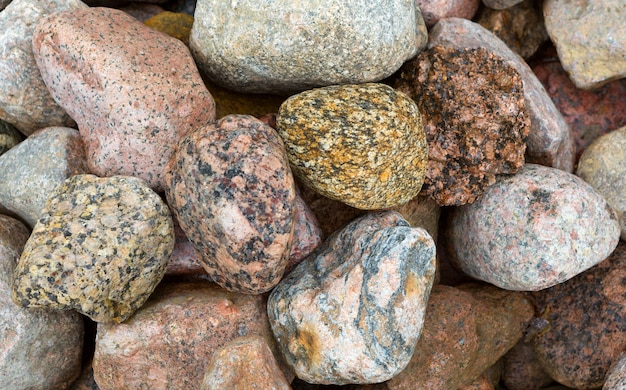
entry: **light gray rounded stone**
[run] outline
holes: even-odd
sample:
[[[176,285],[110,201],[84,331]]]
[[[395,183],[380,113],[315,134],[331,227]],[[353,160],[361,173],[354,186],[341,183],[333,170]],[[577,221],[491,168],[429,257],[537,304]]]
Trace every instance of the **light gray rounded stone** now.
[[[626,389],[626,350],[613,364],[609,370],[606,377],[602,390],[622,390]]]
[[[354,84],[381,80],[396,71],[405,61],[414,56],[427,44],[427,32],[423,18],[414,0],[351,1],[287,0],[199,0],[196,5],[195,18],[190,38],[190,47],[199,66],[212,81],[237,91],[259,93],[292,93],[320,86],[339,84]]]

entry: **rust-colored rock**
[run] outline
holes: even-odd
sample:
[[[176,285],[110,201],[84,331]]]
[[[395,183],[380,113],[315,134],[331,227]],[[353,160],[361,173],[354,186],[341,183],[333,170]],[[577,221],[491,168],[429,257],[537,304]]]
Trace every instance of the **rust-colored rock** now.
[[[455,17],[468,19],[472,19],[478,9],[480,4],[480,0],[416,0],[416,4],[421,11],[426,25],[429,28],[435,25],[439,20],[444,18]]]
[[[553,382],[553,379],[542,369],[541,365],[537,359],[532,342],[522,339],[508,352],[502,357],[503,367],[502,380],[507,390],[534,390],[543,388]]]
[[[158,14],[143,22],[148,26],[180,40],[188,46],[189,46],[189,36],[194,20],[193,16],[185,13],[177,13],[166,11]]]

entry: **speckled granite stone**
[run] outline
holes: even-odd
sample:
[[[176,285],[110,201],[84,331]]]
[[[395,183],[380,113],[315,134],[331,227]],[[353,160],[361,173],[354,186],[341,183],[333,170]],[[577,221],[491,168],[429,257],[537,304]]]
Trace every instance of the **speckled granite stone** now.
[[[546,27],[552,41],[556,46],[561,63],[577,87],[583,89],[591,89],[599,87],[613,80],[626,77],[626,42],[623,38],[626,34],[626,10],[623,0],[590,1],[546,0],[543,5],[543,9]]]
[[[279,283],[268,298],[268,313],[272,329],[287,363],[292,367],[298,377],[310,383],[333,384],[362,383],[377,383],[390,379],[404,368],[410,359],[424,322],[424,312],[435,273],[435,247],[431,237],[423,229],[410,227],[398,212],[389,211],[369,214],[353,222],[326,240],[315,252]]]
[[[303,182],[323,195],[354,207],[369,210],[388,208],[405,203],[417,195],[423,183],[428,150],[420,113],[414,102],[406,95],[382,84],[371,83],[360,85],[332,86],[305,91],[286,100],[280,107],[277,118],[277,129],[284,141],[293,171]]]
[[[23,141],[24,137],[17,129],[7,122],[0,120],[0,156],[16,145]]]
[[[127,175],[141,178],[157,191],[163,190],[163,168],[174,152],[177,141],[190,131],[215,119],[214,100],[204,85],[189,51],[182,42],[146,26],[122,11],[106,8],[90,8],[77,11],[57,13],[46,18],[38,25],[33,37],[33,50],[44,80],[55,98],[76,121],[86,146],[90,171],[100,176]]]
[[[585,150],[580,159],[577,169],[576,174],[588,183],[602,195],[617,213],[621,230],[621,239],[626,241],[626,127],[622,127],[597,139]]]
[[[413,0],[389,0],[374,2],[368,0],[324,3],[292,0],[242,0],[231,2],[216,0],[198,0],[195,12],[195,19],[190,38],[190,47],[199,66],[214,82],[233,90],[242,92],[290,94],[315,87],[339,84],[354,84],[377,81],[389,76],[426,45],[427,33],[422,16]]]
[[[626,388],[626,350],[615,362],[611,367],[607,373],[604,384],[601,390],[622,390]]]
[[[189,37],[194,20],[193,16],[183,13],[177,13],[166,11],[154,16],[144,22],[144,24],[148,26],[180,40],[188,46],[189,46]]]
[[[531,304],[521,293],[501,290],[493,286],[468,284],[457,287],[438,285],[433,287],[426,310],[426,319],[423,331],[409,365],[398,375],[386,383],[390,390],[436,389],[456,389],[471,382],[492,365],[522,337],[526,322],[532,318],[534,312]]]
[[[204,374],[211,358],[218,349],[237,337],[249,335],[261,335],[276,355],[280,357],[269,325],[265,305],[266,299],[263,295],[252,296],[229,292],[211,283],[199,282],[195,283],[174,283],[160,284],[146,304],[123,324],[98,324],[96,346],[93,364],[95,379],[103,389],[158,389],[167,383],[171,388],[193,390],[200,389]],[[288,380],[294,376],[285,366],[281,365]]]
[[[0,215],[0,389],[65,389],[76,379],[80,372],[83,343],[83,320],[79,314],[71,311],[60,312],[37,309],[25,309],[15,304],[11,298],[11,286],[13,282],[13,274],[18,260],[29,235],[28,228],[16,219]]]
[[[294,234],[288,262],[285,271],[285,275],[292,271],[295,267],[318,247],[323,241],[324,236],[315,215],[302,198],[297,191],[294,209]]]
[[[514,6],[520,3],[525,0],[482,0],[483,3],[488,7],[492,9],[499,10],[501,10],[509,8]]]
[[[427,195],[441,205],[448,206],[471,203],[481,196],[485,188],[494,183],[497,174],[511,174],[517,172],[524,163],[525,141],[530,129],[530,118],[527,111],[521,79],[517,71],[502,58],[484,48],[458,49],[453,47],[433,46],[403,66],[395,87],[413,98],[423,116],[424,128],[428,142],[428,161],[422,194]]]
[[[0,157],[0,205],[11,211],[20,217],[32,228],[38,219],[51,192],[60,184],[68,178],[74,175],[88,172],[84,147],[82,140],[77,130],[64,127],[51,127],[39,130],[24,141]]]
[[[295,189],[293,179],[281,139],[272,128],[252,117],[232,115],[198,129],[182,139],[166,170],[166,196],[182,228],[201,256],[204,268],[213,280],[228,290],[255,294],[267,292],[278,283],[284,272],[288,259],[293,238]]]
[[[533,339],[537,357],[543,368],[552,378],[569,387],[580,389],[600,388],[612,363],[616,361],[626,349],[626,251],[626,244],[621,240],[615,251],[604,261],[573,279],[545,290],[533,293],[534,300],[538,311],[543,313],[549,323],[549,327]]]
[[[439,22],[430,32],[428,46],[449,46],[457,48],[473,48],[482,47],[493,52],[504,59],[519,72],[524,85],[524,95],[531,118],[531,129],[527,140],[526,161],[557,168],[571,173],[574,168],[574,147],[571,135],[567,124],[540,82],[527,64],[492,33],[478,24],[468,20],[457,18],[447,18]]]
[[[55,101],[44,83],[34,57],[31,41],[37,23],[47,15],[64,10],[78,10],[87,6],[79,0],[13,0],[0,14],[0,92],[0,118],[14,125],[24,134],[28,135],[41,128],[51,126],[75,126],[75,122]]]
[[[25,307],[43,307],[55,309],[75,309],[95,321],[119,323],[127,319],[144,303],[162,278],[174,244],[173,224],[167,205],[141,179],[119,176],[108,178],[99,178],[93,175],[77,175],[68,179],[52,192],[26,245],[16,269],[13,287],[13,301]]]
[[[541,365],[536,356],[533,343],[522,339],[502,357],[503,365],[502,382],[506,387],[507,390],[532,390],[541,389],[552,383],[553,379],[542,369]]]
[[[430,28],[436,24],[441,19],[453,17],[472,19],[478,9],[480,4],[480,0],[416,0],[416,4],[420,9],[427,27]]]
[[[460,207],[452,210],[448,225],[444,230],[446,246],[449,257],[456,266],[468,275],[488,282],[505,289],[527,291],[540,290],[568,280],[605,259],[615,248],[619,239],[620,231],[616,214],[602,196],[588,184],[578,177],[557,169],[532,164],[528,164],[515,175],[501,178],[484,193],[483,197],[473,204]]]
[[[264,339],[258,335],[251,335],[236,338],[215,351],[209,363],[202,381],[201,390],[245,389],[266,390],[291,390],[289,383],[280,368],[271,350]]]

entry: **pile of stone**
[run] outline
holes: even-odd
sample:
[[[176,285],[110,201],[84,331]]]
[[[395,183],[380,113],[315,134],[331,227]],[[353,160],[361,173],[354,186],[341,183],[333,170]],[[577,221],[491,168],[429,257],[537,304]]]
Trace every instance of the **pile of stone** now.
[[[341,385],[349,389],[624,389],[626,380],[626,250],[626,132],[626,9],[620,0],[581,3],[562,0],[350,1],[236,0],[158,1],[145,3],[99,0],[0,0],[0,389],[321,389]]]

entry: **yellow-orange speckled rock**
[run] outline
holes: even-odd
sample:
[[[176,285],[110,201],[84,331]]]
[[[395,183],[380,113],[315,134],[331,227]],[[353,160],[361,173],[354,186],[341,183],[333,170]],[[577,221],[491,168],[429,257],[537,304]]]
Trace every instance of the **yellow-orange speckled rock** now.
[[[304,183],[323,195],[360,209],[373,210],[393,207],[407,202],[417,195],[423,183],[427,158],[427,144],[420,113],[413,100],[403,93],[383,84],[367,83],[369,84],[332,86],[310,90],[290,97],[280,107],[277,118],[277,128],[284,142],[293,171]]]
[[[184,13],[177,13],[166,11],[153,16],[143,23],[148,26],[180,40],[188,46],[189,44],[189,36],[194,19],[191,15]]]

